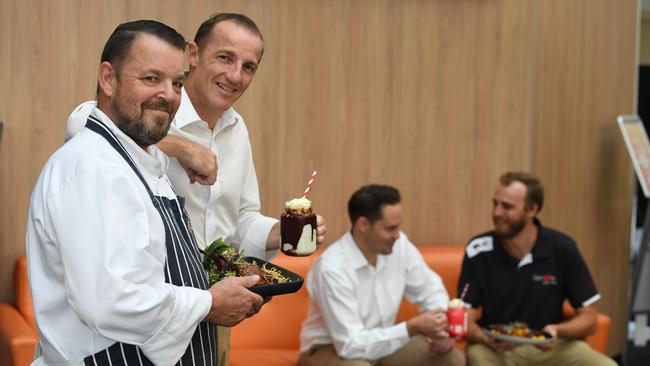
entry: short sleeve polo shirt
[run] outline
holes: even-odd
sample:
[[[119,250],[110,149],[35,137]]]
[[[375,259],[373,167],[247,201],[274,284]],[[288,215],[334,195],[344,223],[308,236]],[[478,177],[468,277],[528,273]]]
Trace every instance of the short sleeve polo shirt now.
[[[531,252],[520,261],[511,256],[504,248],[500,240],[491,230],[474,238],[467,244],[458,285],[459,293],[468,282],[469,286],[464,300],[474,308],[482,307],[482,316],[478,323],[482,326],[513,322],[526,322],[530,327],[541,329],[546,325],[560,322],[563,318],[562,308],[564,300],[568,299],[574,308],[588,306],[601,298],[574,240],[562,233],[543,227],[539,221],[535,220],[538,230],[538,236]]]

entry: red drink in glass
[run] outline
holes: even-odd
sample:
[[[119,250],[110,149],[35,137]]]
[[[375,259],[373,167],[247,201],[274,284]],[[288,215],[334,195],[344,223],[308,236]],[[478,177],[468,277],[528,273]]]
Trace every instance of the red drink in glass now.
[[[467,335],[468,325],[468,316],[467,309],[464,303],[461,307],[457,306],[451,306],[448,308],[447,315],[450,336],[457,339],[463,338]]]

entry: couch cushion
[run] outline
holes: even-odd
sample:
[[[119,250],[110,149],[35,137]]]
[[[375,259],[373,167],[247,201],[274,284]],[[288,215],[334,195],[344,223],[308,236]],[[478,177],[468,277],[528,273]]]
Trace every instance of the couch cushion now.
[[[231,353],[230,366],[245,366],[256,365],[277,366],[281,365],[294,366],[298,365],[299,355],[297,349],[280,349],[258,348],[246,348],[240,349],[232,348]]]
[[[446,246],[426,247],[427,246],[418,248],[427,264],[441,277],[451,299],[456,296],[457,284],[459,278],[464,252],[464,246]],[[395,322],[399,322],[407,320],[419,313],[418,306],[403,300]]]
[[[27,323],[15,308],[7,304],[0,304],[0,365],[13,365],[18,366],[29,365],[33,358],[36,345],[38,341],[38,337],[36,333]]]
[[[27,272],[27,261],[25,256],[21,256],[17,258],[14,267],[14,299],[15,305],[18,310],[35,332],[37,330],[35,320]]]

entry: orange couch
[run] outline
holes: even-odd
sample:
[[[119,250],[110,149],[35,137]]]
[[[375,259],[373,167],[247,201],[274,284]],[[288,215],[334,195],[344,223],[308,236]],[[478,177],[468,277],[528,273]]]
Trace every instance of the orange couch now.
[[[306,318],[308,303],[308,294],[304,285],[296,294],[277,296],[267,303],[257,315],[241,323],[232,329],[230,357],[230,366],[265,365],[269,366],[284,365],[297,365],[299,353],[299,335],[302,321]],[[440,275],[449,293],[452,297],[456,294],[457,286],[464,250],[464,246],[419,247],[426,263]],[[298,258],[279,255],[273,262],[304,277],[319,255],[321,251],[309,257]],[[603,314],[598,314],[598,330],[586,339],[592,348],[605,353],[612,319]],[[397,321],[405,320],[417,314],[418,310],[416,305],[403,301],[397,317]],[[573,310],[569,305],[565,305],[565,312],[569,317]],[[463,348],[464,344],[459,342],[458,347]]]
[[[264,306],[257,315],[241,323],[232,329],[230,366],[263,365],[269,366],[282,365],[297,365],[299,348],[299,336],[301,325],[307,314],[308,295],[304,285],[296,294],[278,296]],[[26,260],[24,256],[17,259],[14,269],[14,304],[0,304],[0,365],[26,366],[30,364],[38,338],[27,277]],[[462,246],[420,247],[426,263],[441,276],[448,291],[452,296],[455,294],[464,250]],[[280,255],[273,262],[297,273],[304,277],[321,252],[320,251],[311,256],[299,258]],[[592,348],[605,353],[612,320],[606,315],[598,314],[598,331],[586,339]],[[397,316],[398,322],[409,318],[417,313],[417,307],[404,301]],[[568,316],[573,309],[565,307]],[[458,347],[464,347],[461,342]]]
[[[27,275],[27,269],[26,258],[24,256],[17,258],[14,268],[13,280],[14,284],[13,291],[14,304],[0,304],[0,365],[26,366],[30,364],[33,358],[35,349],[38,339]]]

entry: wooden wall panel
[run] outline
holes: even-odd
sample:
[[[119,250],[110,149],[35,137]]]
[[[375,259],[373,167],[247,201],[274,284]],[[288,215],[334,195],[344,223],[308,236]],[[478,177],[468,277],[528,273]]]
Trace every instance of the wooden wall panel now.
[[[632,184],[629,159],[615,121],[618,114],[634,113],[636,60],[635,56],[636,40],[631,36],[636,30],[635,16],[637,3],[631,0],[627,3],[577,1],[564,4],[549,2],[540,2],[537,13],[539,17],[538,30],[539,48],[535,76],[534,103],[536,110],[533,115],[534,135],[533,171],[545,178],[548,201],[542,216],[547,224],[567,232],[575,238],[598,286],[604,297],[596,306],[607,314],[616,314],[613,319],[612,347],[620,349],[627,326],[627,292],[623,290],[628,275],[630,215],[631,209],[630,188]],[[620,16],[612,17],[613,12]]]
[[[274,78],[283,94],[278,106],[276,95],[268,94],[261,107],[251,105],[247,118],[251,131],[272,123],[275,134],[253,134],[254,149],[273,153],[263,154],[257,165],[260,176],[276,176],[263,189],[272,196],[290,198],[300,193],[310,172],[317,168],[320,173],[312,192],[316,206],[334,214],[327,217],[336,237],[349,226],[344,207],[350,193],[360,185],[369,182],[386,182],[400,186],[410,207],[405,218],[406,229],[422,244],[464,243],[469,233],[489,226],[490,197],[495,170],[503,170],[515,160],[520,167],[529,161],[529,155],[516,153],[520,141],[528,139],[528,123],[521,129],[506,128],[514,122],[526,119],[528,101],[517,103],[527,86],[530,35],[525,25],[531,15],[527,4],[513,3],[512,7],[474,7],[469,1],[459,8],[453,2],[369,2],[340,2],[353,21],[341,22],[336,14],[316,18],[320,5],[301,1],[291,8],[302,16],[284,25],[284,34],[271,39],[283,39],[287,45],[268,49],[264,62],[271,62],[280,57],[288,61],[269,73],[266,64],[255,83],[266,82],[265,77]],[[452,217],[440,213],[441,207],[460,207],[451,211]],[[295,71],[300,66],[316,69],[305,74]],[[241,106],[246,108],[255,101],[250,94]],[[313,42],[313,33],[328,35],[318,42]],[[300,102],[306,96],[316,102],[305,105]],[[279,108],[278,119],[268,118]],[[460,187],[458,181],[475,182]],[[256,110],[262,118],[252,118]],[[278,211],[280,203],[272,203]],[[438,16],[443,21],[431,21]],[[474,209],[478,201],[481,209]]]
[[[310,195],[318,212],[327,218],[331,242],[349,228],[345,205],[350,193],[364,183],[379,182],[397,185],[404,197],[404,229],[417,245],[463,245],[472,235],[490,228],[490,199],[498,175],[507,169],[526,169],[540,175],[547,188],[547,204],[541,216],[544,222],[575,236],[604,296],[598,306],[616,319],[609,352],[622,351],[625,310],[632,174],[625,149],[614,122],[617,114],[633,112],[635,83],[636,1],[442,0],[221,1],[209,0],[80,1],[0,0],[0,119],[6,122],[0,157],[0,301],[10,300],[11,262],[24,251],[24,236],[29,196],[43,163],[61,143],[67,115],[78,103],[94,97],[98,59],[105,40],[119,22],[141,18],[154,18],[170,24],[191,40],[200,22],[216,11],[244,12],[256,20],[265,35],[265,55],[255,80],[237,106],[246,120],[252,140],[264,212],[278,217],[284,200],[300,195],[312,170],[320,171]]]

